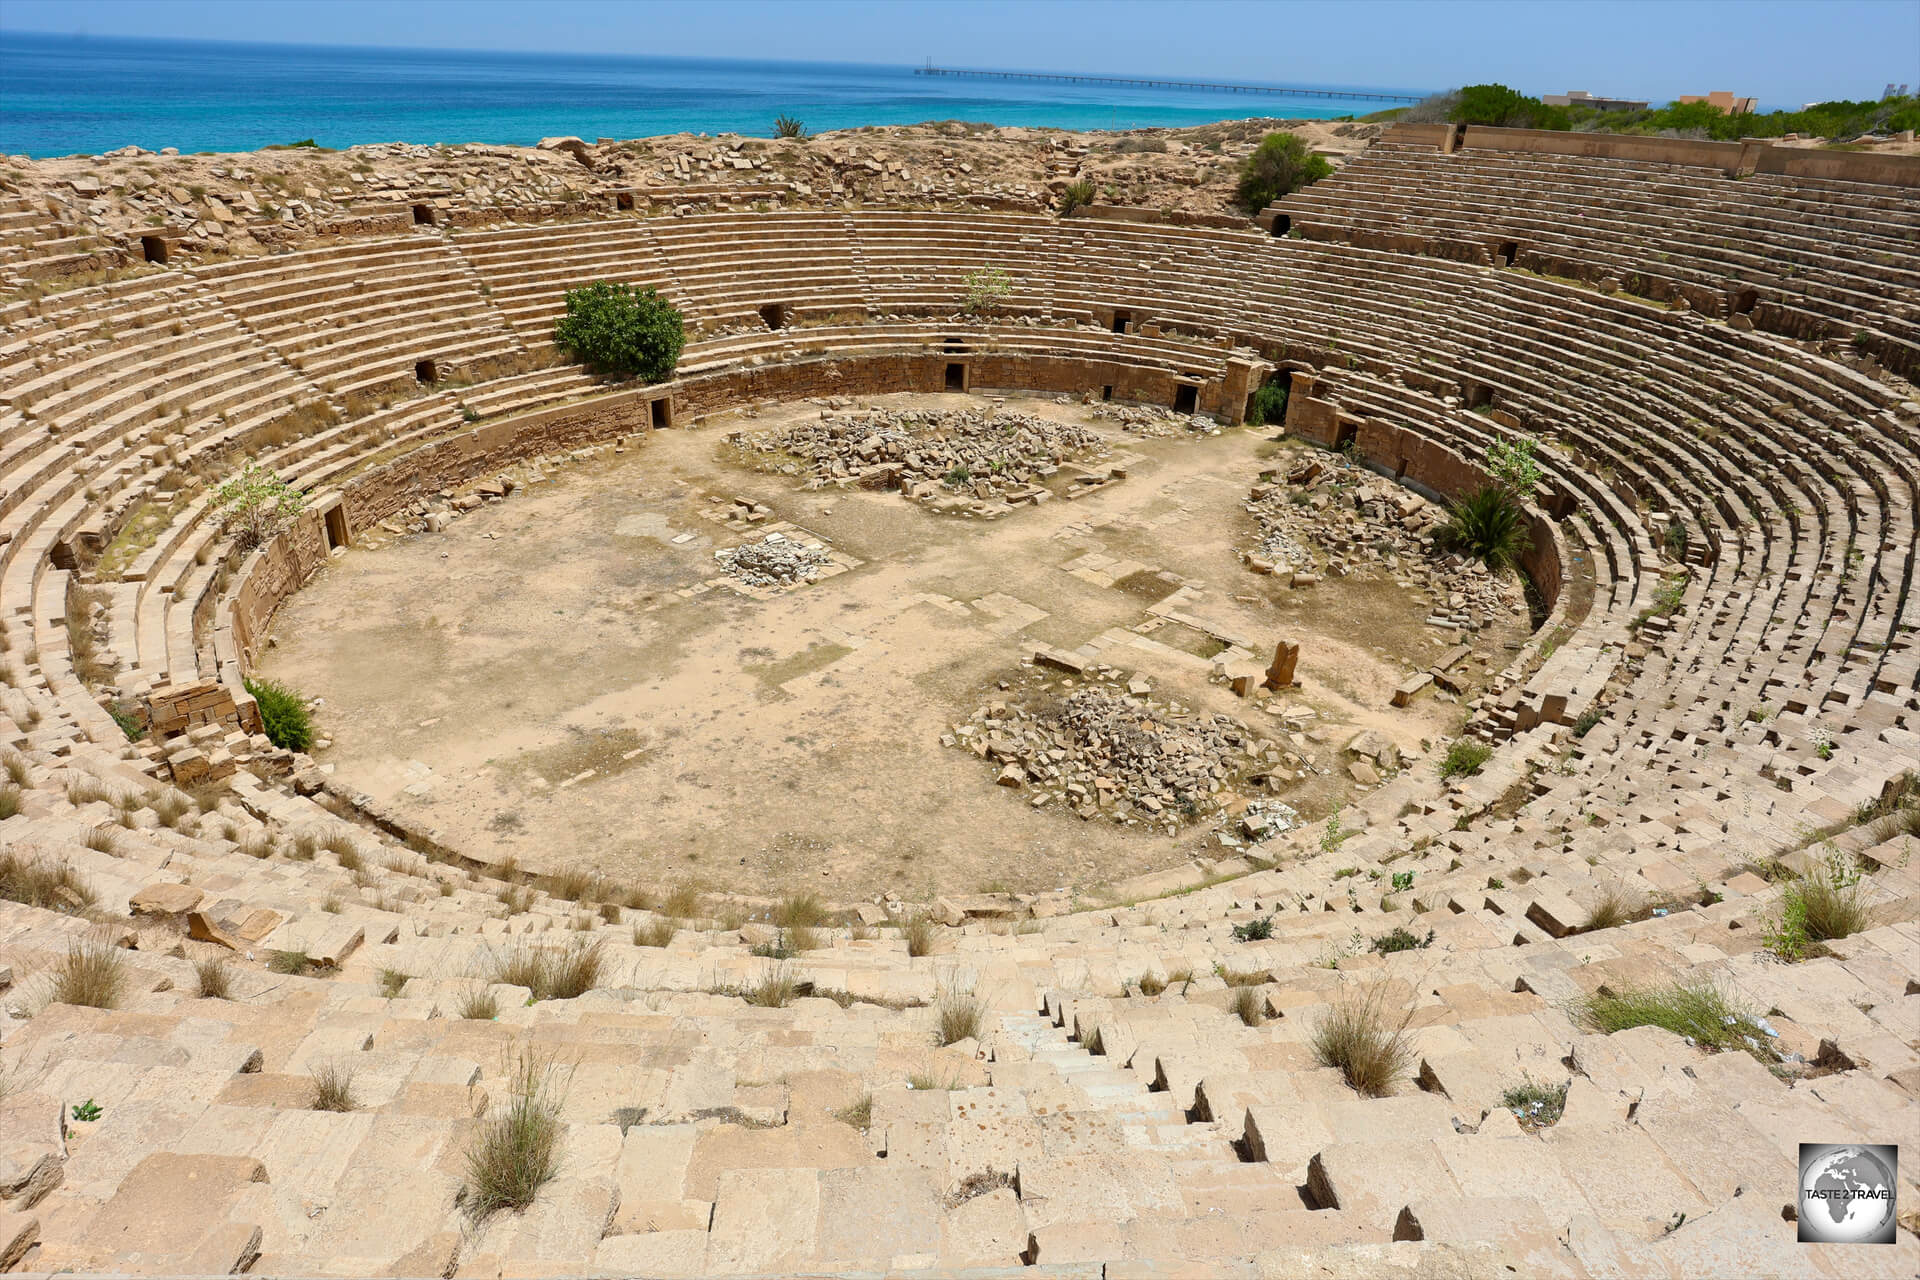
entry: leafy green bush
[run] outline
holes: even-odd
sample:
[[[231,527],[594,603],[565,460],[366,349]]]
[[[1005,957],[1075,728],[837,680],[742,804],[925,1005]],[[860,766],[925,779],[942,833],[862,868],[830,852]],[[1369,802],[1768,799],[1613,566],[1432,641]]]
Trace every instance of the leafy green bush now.
[[[686,339],[682,314],[652,288],[639,289],[625,284],[600,281],[566,291],[565,314],[555,325],[554,342],[596,371],[656,383],[671,378]]]
[[[1535,458],[1538,442],[1532,435],[1502,436],[1489,446],[1487,472],[1496,483],[1517,497],[1523,498],[1532,492],[1541,479],[1541,470]]]
[[[1384,955],[1429,947],[1434,940],[1436,931],[1430,929],[1424,938],[1403,927],[1397,927],[1391,931],[1374,938],[1370,948],[1373,953]]]
[[[1288,132],[1276,132],[1265,137],[1243,164],[1238,185],[1238,199],[1249,212],[1256,213],[1287,195],[1330,175],[1333,168],[1325,158],[1313,153],[1299,136]]]
[[[1233,926],[1232,935],[1236,941],[1263,941],[1272,938],[1273,917],[1269,915],[1255,918],[1241,924]]]
[[[1492,83],[1466,86],[1460,89],[1450,117],[1454,123],[1501,127],[1564,130],[1571,128],[1571,118],[1567,109],[1548,106],[1539,100],[1522,94],[1504,85]]]
[[[1457,551],[1483,561],[1490,569],[1498,571],[1515,565],[1532,546],[1524,512],[1511,494],[1496,485],[1488,485],[1453,505],[1447,523],[1438,529],[1437,540],[1443,549]]]
[[[263,545],[277,535],[305,507],[306,495],[254,461],[248,460],[238,474],[230,477],[218,486],[213,495],[214,505],[224,528],[233,533],[240,548],[246,550]]]
[[[1476,775],[1492,755],[1492,748],[1487,744],[1468,738],[1454,740],[1442,761],[1440,773],[1443,780]]]
[[[804,139],[807,135],[803,122],[796,118],[782,114],[775,119],[774,126],[775,136],[779,138]]]
[[[992,312],[1012,293],[1012,279],[1005,271],[993,266],[986,266],[963,275],[963,310],[969,314],[983,314]]]
[[[1289,375],[1283,373],[1264,384],[1249,398],[1245,422],[1251,426],[1278,425],[1284,423],[1291,379]]]
[[[243,680],[246,691],[254,697],[260,709],[263,731],[272,743],[283,750],[306,751],[312,747],[314,734],[306,702],[298,693],[271,679],[248,677]]]

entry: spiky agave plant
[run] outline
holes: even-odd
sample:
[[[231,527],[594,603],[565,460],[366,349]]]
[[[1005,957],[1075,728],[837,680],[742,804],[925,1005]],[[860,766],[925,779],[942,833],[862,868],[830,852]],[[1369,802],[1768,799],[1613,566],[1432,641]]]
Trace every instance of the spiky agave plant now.
[[[1532,546],[1523,510],[1511,495],[1499,487],[1488,485],[1453,504],[1447,523],[1440,528],[1438,540],[1442,548],[1460,552],[1481,560],[1491,569],[1498,571],[1515,565]]]
[[[775,136],[779,138],[789,138],[800,139],[806,136],[805,126],[801,120],[784,114],[777,117],[774,123]]]

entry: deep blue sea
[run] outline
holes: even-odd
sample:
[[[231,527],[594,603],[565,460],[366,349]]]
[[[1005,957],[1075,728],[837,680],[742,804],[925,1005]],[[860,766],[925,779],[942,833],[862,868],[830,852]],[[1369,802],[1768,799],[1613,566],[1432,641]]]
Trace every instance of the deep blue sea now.
[[[686,132],[770,135],[775,115],[798,116],[810,130],[955,119],[999,124],[1091,128],[1182,126],[1254,115],[1321,118],[1374,111],[1395,103],[1064,83],[924,77],[902,66],[158,41],[0,33],[0,152],[38,156],[95,153],[131,144],[151,149],[174,145],[184,152],[249,150],[310,137],[333,148],[375,142],[531,144],[543,136],[630,137]],[[1175,68],[1145,72],[1188,80]],[[1301,85],[1321,92],[1355,86]]]

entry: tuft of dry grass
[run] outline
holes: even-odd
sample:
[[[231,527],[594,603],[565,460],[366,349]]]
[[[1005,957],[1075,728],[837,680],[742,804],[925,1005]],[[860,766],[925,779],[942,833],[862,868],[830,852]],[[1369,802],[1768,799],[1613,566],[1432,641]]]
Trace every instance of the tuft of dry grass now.
[[[335,1061],[318,1065],[313,1071],[309,1105],[309,1110],[342,1113],[353,1111],[357,1106],[352,1089],[354,1070],[350,1065]]]
[[[1151,971],[1142,975],[1137,981],[1136,986],[1144,996],[1156,996],[1164,992],[1168,985],[1167,980]]]
[[[791,930],[816,928],[830,923],[830,915],[825,905],[817,895],[805,892],[788,895],[776,907],[773,914],[773,922],[779,927]]]
[[[774,1008],[783,1008],[790,1004],[797,994],[798,984],[790,969],[782,963],[770,966],[756,983],[744,989],[741,994],[746,1003],[755,1007]]]
[[[1639,898],[1623,885],[1615,883],[1603,886],[1589,911],[1582,931],[1593,931],[1619,927],[1631,921],[1644,905]]]
[[[705,911],[702,896],[697,886],[690,883],[681,883],[671,888],[658,909],[663,915],[676,920],[690,920],[700,918]]]
[[[662,917],[645,924],[635,926],[632,935],[633,945],[642,947],[664,948],[670,945],[677,931],[677,927],[673,919]]]
[[[194,964],[198,998],[230,1000],[231,972],[226,961],[220,957],[197,960]]]
[[[0,767],[4,767],[5,773],[15,787],[24,787],[28,784],[31,774],[31,764],[24,755],[14,751],[8,751],[0,755]]]
[[[1327,1010],[1309,1042],[1320,1064],[1340,1070],[1351,1088],[1366,1097],[1390,1096],[1398,1080],[1410,1071],[1415,1054],[1409,1027],[1413,1012],[1410,1007],[1396,1019],[1387,1008],[1385,988],[1377,985],[1361,996],[1348,995]]]
[[[901,931],[910,957],[923,957],[933,953],[938,936],[937,927],[932,920],[923,914],[917,914],[901,925]]]
[[[65,789],[68,802],[77,808],[90,803],[113,799],[112,794],[96,779],[88,775],[70,778]]]
[[[300,951],[282,950],[275,950],[269,953],[268,964],[269,971],[278,974],[294,976],[305,975],[315,968],[315,963],[308,954]]]
[[[380,970],[379,985],[384,997],[390,999],[398,998],[412,976],[389,966]]]
[[[56,1002],[104,1009],[116,1008],[130,978],[118,948],[105,940],[91,939],[84,942],[71,942],[65,961],[53,971],[52,999]]]
[[[477,986],[459,996],[455,1014],[462,1019],[491,1021],[499,1015],[498,999],[488,987]]]
[[[48,862],[29,859],[14,851],[0,852],[0,897],[34,907],[69,914],[79,914],[96,902],[96,894],[72,866],[63,862]]]
[[[1264,999],[1259,988],[1252,986],[1235,987],[1229,1010],[1247,1027],[1259,1027],[1265,1020]]]
[[[947,990],[940,993],[936,1002],[937,1036],[940,1046],[949,1046],[966,1039],[978,1039],[986,1013],[986,1004],[970,992]]]
[[[477,1129],[467,1152],[464,1202],[469,1215],[477,1222],[502,1209],[524,1210],[559,1170],[562,1127],[560,1116],[565,1082],[550,1059],[543,1059],[526,1050],[509,1067],[509,1105],[489,1115]]]
[[[195,810],[190,797],[175,789],[169,788],[152,797],[150,804],[162,826],[172,829],[179,829],[187,815]]]
[[[599,982],[605,963],[603,940],[579,938],[563,948],[545,948],[522,942],[489,958],[490,971],[484,976],[487,982],[528,988],[534,1001],[577,998]]]
[[[575,902],[588,902],[596,900],[596,878],[586,870],[568,870],[545,877],[544,886],[550,897]]]
[[[832,1112],[836,1120],[864,1133],[870,1128],[873,1102],[871,1093],[867,1093],[855,1102]]]

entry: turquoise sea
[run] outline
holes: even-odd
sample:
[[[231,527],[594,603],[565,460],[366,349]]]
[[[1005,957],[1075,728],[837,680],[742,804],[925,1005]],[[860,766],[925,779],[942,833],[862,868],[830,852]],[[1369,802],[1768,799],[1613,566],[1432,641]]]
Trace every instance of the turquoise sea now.
[[[130,144],[188,152],[248,150],[310,137],[332,147],[379,142],[529,144],[544,136],[633,137],[682,132],[769,134],[776,114],[796,115],[812,130],[956,119],[998,124],[1091,128],[1182,126],[1253,115],[1322,118],[1377,110],[1395,103],[1082,84],[915,76],[911,66],[898,66],[160,41],[0,33],[0,153],[45,156],[100,152]],[[1192,79],[1174,69],[1112,73]],[[1356,87],[1297,84],[1321,92]]]

